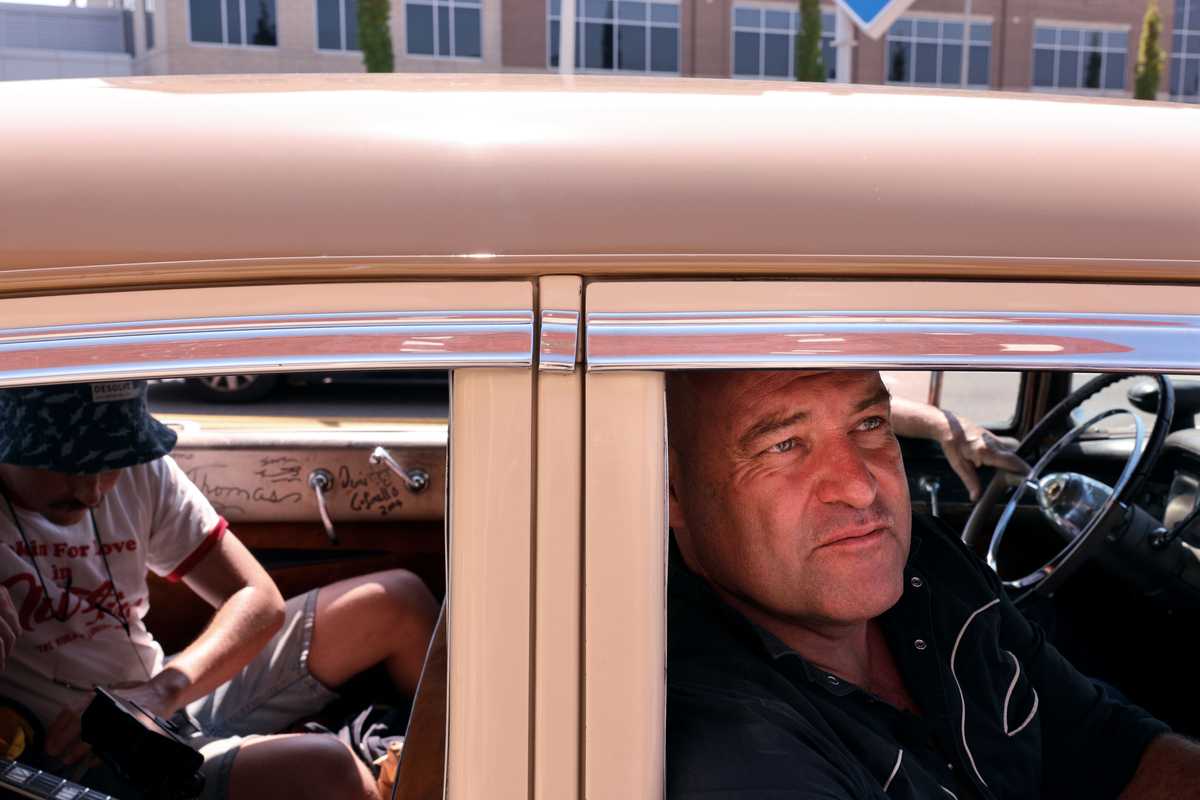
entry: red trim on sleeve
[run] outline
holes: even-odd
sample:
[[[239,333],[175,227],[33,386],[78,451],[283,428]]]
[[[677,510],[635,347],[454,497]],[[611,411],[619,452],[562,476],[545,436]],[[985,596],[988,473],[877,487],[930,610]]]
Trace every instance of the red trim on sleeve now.
[[[227,519],[221,517],[213,528],[195,550],[182,561],[173,572],[168,575],[166,579],[171,582],[178,582],[196,566],[212,549],[222,538],[228,527]]]

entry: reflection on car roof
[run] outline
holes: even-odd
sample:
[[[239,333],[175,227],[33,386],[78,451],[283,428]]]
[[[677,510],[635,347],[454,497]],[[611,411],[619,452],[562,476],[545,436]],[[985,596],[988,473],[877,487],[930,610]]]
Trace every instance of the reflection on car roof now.
[[[102,283],[146,285],[218,280],[231,269],[272,279],[310,276],[398,276],[431,269],[450,275],[712,271],[751,274],[1061,275],[1094,278],[1193,279],[1200,274],[1200,183],[1200,109],[1175,104],[904,88],[690,79],[460,75],[268,76],[104,78],[0,85],[6,121],[0,143],[7,184],[21,189],[0,195],[6,234],[0,245],[0,271],[12,291]]]

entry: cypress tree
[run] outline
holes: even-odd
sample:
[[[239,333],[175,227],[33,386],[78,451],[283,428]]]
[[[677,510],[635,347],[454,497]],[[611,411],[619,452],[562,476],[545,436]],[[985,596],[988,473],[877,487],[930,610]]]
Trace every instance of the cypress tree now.
[[[795,40],[795,74],[797,80],[823,82],[827,79],[823,58],[821,42],[822,24],[819,0],[800,0],[800,11],[801,25]]]
[[[358,7],[359,41],[367,72],[394,72],[394,56],[389,27],[390,0],[358,0]]]
[[[1156,99],[1165,60],[1164,54],[1160,46],[1160,38],[1162,27],[1162,21],[1156,0],[1149,0],[1143,23],[1135,71],[1134,98],[1139,99],[1152,100]]]

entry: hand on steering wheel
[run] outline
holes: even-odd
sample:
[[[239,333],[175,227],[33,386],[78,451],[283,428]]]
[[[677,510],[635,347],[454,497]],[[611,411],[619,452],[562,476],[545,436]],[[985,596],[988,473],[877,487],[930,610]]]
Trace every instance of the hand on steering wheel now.
[[[1029,465],[1015,452],[1017,444],[1015,440],[997,436],[981,426],[965,418],[961,418],[948,410],[940,409],[946,420],[947,432],[938,439],[950,466],[966,487],[972,502],[979,500],[982,487],[976,470],[986,465],[1012,473],[1025,474],[1030,470]]]
[[[1068,539],[1067,544],[1040,568],[1018,579],[1002,581],[1018,601],[1032,593],[1050,594],[1086,560],[1095,545],[1101,541],[1100,533],[1113,531],[1125,523],[1128,502],[1134,497],[1157,458],[1170,427],[1174,409],[1174,393],[1168,378],[1156,375],[1159,388],[1155,425],[1143,448],[1142,424],[1135,414],[1136,442],[1116,484],[1112,489],[1086,476],[1064,473],[1043,477],[1044,470],[1058,455],[1098,421],[1117,414],[1133,414],[1125,409],[1111,409],[1070,430],[1051,444],[1024,477],[1016,478],[1016,490],[1008,500],[997,524],[985,538],[984,525],[992,507],[1014,483],[1014,477],[998,473],[974,509],[964,529],[963,540],[978,551],[986,540],[988,564],[996,571],[1000,545],[1020,499],[1026,490],[1037,491],[1039,504],[1048,518]],[[1036,424],[1017,449],[1017,454],[1031,460],[1038,446],[1050,433],[1069,420],[1072,411],[1105,387],[1131,376],[1123,374],[1103,374],[1075,390]],[[1069,506],[1068,514],[1061,513]]]

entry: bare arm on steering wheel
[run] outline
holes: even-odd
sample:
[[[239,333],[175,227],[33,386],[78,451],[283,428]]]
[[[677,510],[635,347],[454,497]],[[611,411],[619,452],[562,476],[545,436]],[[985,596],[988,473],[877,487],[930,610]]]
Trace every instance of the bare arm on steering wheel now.
[[[973,502],[980,496],[981,485],[975,470],[983,465],[1023,474],[1029,471],[1028,465],[1014,452],[1017,443],[996,436],[970,420],[931,405],[893,396],[891,403],[893,428],[899,436],[931,439],[939,443],[953,469],[967,488]]]

